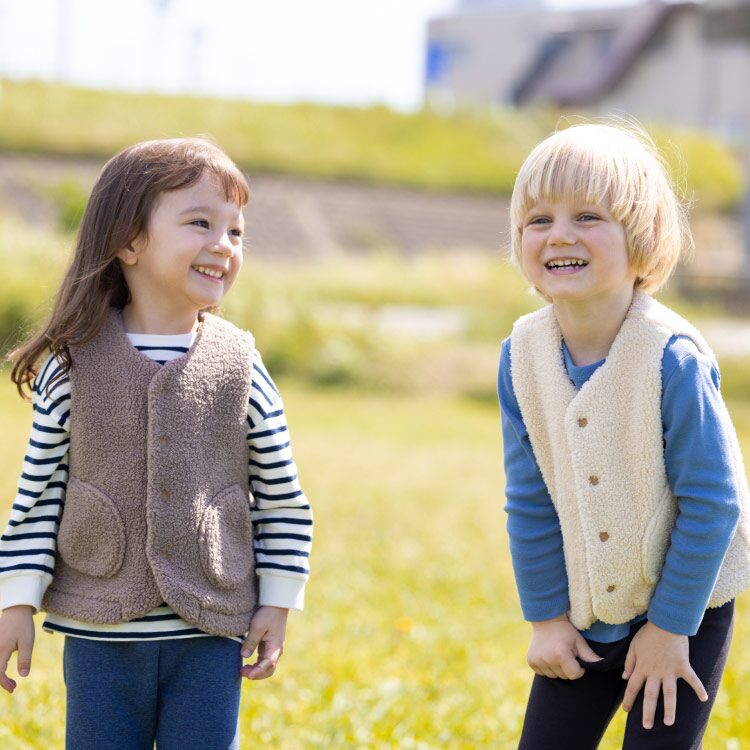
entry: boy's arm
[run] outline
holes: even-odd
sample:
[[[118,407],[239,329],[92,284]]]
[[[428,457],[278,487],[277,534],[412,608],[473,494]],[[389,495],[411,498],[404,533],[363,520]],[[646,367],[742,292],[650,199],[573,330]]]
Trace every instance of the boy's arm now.
[[[303,609],[304,589],[309,573],[308,563],[310,551],[313,520],[311,507],[300,486],[292,454],[288,429],[280,396],[256,351],[253,376],[254,381],[248,411],[248,445],[250,450],[249,471],[251,488],[255,499],[253,514],[256,567],[260,582],[259,605],[286,609]]]
[[[663,358],[663,378],[662,415],[664,430],[665,462],[669,484],[678,505],[678,512],[664,566],[649,607],[648,619],[663,630],[682,635],[692,635],[697,632],[740,514],[739,495],[731,449],[722,415],[725,409],[719,389],[719,374],[709,359],[700,353],[690,339],[679,337],[670,341]]]
[[[623,702],[623,709],[630,710],[640,690],[644,688],[643,726],[649,728],[653,726],[659,694],[664,693],[664,723],[670,725],[674,722],[676,710],[676,680],[682,678],[689,684],[702,702],[708,698],[705,688],[689,663],[688,636],[697,632],[739,516],[738,491],[730,446],[722,417],[724,409],[719,390],[719,374],[711,361],[700,353],[693,342],[683,337],[672,337],[664,353],[662,367],[662,417],[664,429],[665,462],[669,484],[678,504],[678,512],[664,566],[649,607],[648,621],[634,637],[627,656],[623,676],[628,682]]]
[[[506,486],[505,485],[507,522],[511,556],[524,619],[533,622],[550,620],[566,613],[569,607],[567,579],[560,522],[532,450],[529,438],[512,385],[510,365],[510,338],[502,345],[498,381],[498,393],[500,402]]]

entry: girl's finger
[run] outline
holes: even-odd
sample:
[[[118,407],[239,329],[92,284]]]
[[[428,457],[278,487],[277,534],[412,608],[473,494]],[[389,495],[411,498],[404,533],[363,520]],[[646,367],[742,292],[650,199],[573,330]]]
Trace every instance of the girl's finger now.
[[[632,674],[636,662],[634,653],[631,647],[628,651],[625,661],[624,666],[624,670],[622,676],[623,679],[629,680]]]

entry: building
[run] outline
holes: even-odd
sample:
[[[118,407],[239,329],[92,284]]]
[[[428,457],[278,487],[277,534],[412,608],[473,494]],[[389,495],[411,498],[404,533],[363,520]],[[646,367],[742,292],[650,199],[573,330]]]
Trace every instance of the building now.
[[[739,143],[750,131],[750,96],[741,94],[750,79],[750,0],[707,0],[703,3],[653,1],[611,9],[556,13],[526,4],[466,0],[456,16],[432,20],[429,25],[425,92],[427,105],[438,108],[511,105],[576,107],[596,114],[627,113],[644,120],[670,121],[712,130]]]

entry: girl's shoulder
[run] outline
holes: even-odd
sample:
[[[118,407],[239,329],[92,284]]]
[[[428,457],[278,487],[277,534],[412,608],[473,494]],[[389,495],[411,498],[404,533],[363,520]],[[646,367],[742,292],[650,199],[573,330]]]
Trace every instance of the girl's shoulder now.
[[[40,367],[33,383],[33,396],[43,399],[55,399],[70,393],[69,378],[65,365],[61,358],[54,353],[50,353]]]

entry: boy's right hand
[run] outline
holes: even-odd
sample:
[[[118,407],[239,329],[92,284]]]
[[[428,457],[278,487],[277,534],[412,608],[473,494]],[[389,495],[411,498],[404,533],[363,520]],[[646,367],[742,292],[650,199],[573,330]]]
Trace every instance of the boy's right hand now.
[[[598,661],[602,659],[594,652],[580,633],[569,621],[566,615],[562,615],[549,620],[532,623],[533,633],[527,657],[528,664],[536,674],[547,677],[573,680],[582,677],[585,671],[575,658],[578,657],[585,661]]]
[[[18,651],[17,662],[18,674],[23,677],[28,676],[31,666],[31,659],[35,636],[35,628],[33,618],[34,608],[26,605],[19,605],[5,608],[0,615],[0,687],[10,693],[14,691],[17,683],[6,675],[11,655],[14,651]]]

